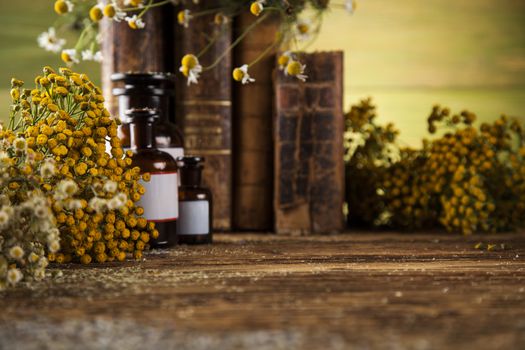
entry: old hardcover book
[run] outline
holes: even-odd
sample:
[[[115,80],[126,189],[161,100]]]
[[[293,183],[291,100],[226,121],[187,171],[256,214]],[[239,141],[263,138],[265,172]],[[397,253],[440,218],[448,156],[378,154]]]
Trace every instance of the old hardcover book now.
[[[166,11],[167,5],[157,8],[152,8],[143,16],[146,26],[142,29],[135,30],[130,28],[126,21],[117,22],[105,19],[100,22],[100,32],[102,36],[101,51],[103,56],[102,67],[102,85],[107,107],[112,116],[117,116],[118,112],[117,98],[112,95],[113,84],[111,80],[111,74],[118,72],[173,72],[172,45],[171,31],[172,15],[171,11]]]
[[[234,105],[233,109],[234,117],[234,182],[233,223],[235,229],[242,230],[250,230],[269,231],[273,229],[273,141],[272,137],[273,93],[273,81],[272,76],[275,66],[275,53],[277,49],[275,42],[280,20],[276,17],[269,17],[248,34],[245,38],[234,50],[234,66],[238,67],[254,61],[266,51],[267,55],[254,65],[250,67],[250,74],[256,81],[246,85],[234,84]],[[257,18],[247,12],[236,17],[234,24],[235,36],[238,37]]]
[[[198,84],[187,86],[186,79],[180,74],[177,82],[176,95],[176,107],[178,123],[183,129],[185,144],[185,154],[205,157],[203,176],[203,184],[212,191],[214,204],[213,209],[213,229],[218,230],[230,230],[232,213],[232,131],[231,120],[232,113],[231,54],[227,52],[215,67],[202,73]],[[175,65],[178,69],[182,57],[189,53],[197,55],[203,48],[208,47],[207,51],[199,58],[200,64],[205,67],[211,65],[225,53],[231,43],[232,33],[231,23],[225,23],[217,26],[214,22],[214,14],[197,16],[191,20],[191,24],[187,29],[174,21],[175,40],[173,44],[175,51]],[[216,2],[210,0],[184,6],[194,13],[200,12],[216,5]],[[175,11],[181,10],[177,7]]]
[[[274,123],[275,153],[275,229],[277,233],[305,234],[312,233],[329,233],[342,231],[344,224],[343,208],[344,192],[343,133],[344,124],[342,103],[343,71],[343,53],[338,52],[321,52],[301,55],[299,59],[306,64],[307,81],[303,83],[292,77],[287,77],[282,74],[276,74],[275,119]]]

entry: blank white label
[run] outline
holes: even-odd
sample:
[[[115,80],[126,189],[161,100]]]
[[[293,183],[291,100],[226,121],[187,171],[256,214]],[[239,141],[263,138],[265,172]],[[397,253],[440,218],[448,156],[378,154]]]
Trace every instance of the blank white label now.
[[[179,203],[180,215],[177,224],[177,234],[186,235],[200,235],[209,233],[209,202],[206,200],[199,200],[197,201],[182,201]]]
[[[140,180],[140,184],[146,189],[145,193],[137,203],[140,206],[144,207],[144,217],[149,221],[160,222],[176,220],[179,216],[178,201],[178,177],[176,172],[170,172],[168,173],[151,173],[151,180],[147,182]]]

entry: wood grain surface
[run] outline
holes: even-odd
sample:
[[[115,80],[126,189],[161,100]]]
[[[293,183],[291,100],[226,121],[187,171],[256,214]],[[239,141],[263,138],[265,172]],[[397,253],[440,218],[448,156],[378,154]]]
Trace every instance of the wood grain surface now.
[[[70,265],[62,267],[63,277],[40,283],[33,289],[19,288],[0,294],[0,349],[107,349],[350,349],[354,348],[421,349],[517,349],[525,347],[525,235],[509,235],[462,237],[442,234],[416,235],[389,233],[354,233],[335,236],[292,237],[269,235],[217,235],[215,245],[183,248],[147,253],[145,261],[86,266]],[[475,250],[474,245],[479,241],[506,245],[506,249],[497,251]]]

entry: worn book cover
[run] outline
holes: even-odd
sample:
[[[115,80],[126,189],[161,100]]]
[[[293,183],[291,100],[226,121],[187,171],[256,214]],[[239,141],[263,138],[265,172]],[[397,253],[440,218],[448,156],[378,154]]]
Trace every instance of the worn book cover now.
[[[275,150],[274,154],[275,160],[275,228],[278,233],[304,234],[311,233],[329,233],[342,231],[344,224],[343,208],[344,192],[343,134],[344,125],[342,99],[343,77],[343,53],[338,52],[322,52],[300,55],[299,58],[306,66],[307,81],[303,83],[292,77],[288,77],[283,74],[276,74],[275,116],[274,125]]]
[[[250,67],[250,75],[256,80],[248,85],[234,84],[234,108],[234,189],[233,220],[235,229],[246,230],[271,231],[273,227],[273,141],[272,137],[273,109],[273,83],[272,74],[275,68],[275,54],[277,50],[276,37],[280,22],[278,17],[269,17],[254,29],[245,38],[234,50],[234,66],[238,67],[258,59],[263,54],[267,54],[254,65]],[[237,38],[258,18],[247,12],[236,17],[234,24],[234,33]]]

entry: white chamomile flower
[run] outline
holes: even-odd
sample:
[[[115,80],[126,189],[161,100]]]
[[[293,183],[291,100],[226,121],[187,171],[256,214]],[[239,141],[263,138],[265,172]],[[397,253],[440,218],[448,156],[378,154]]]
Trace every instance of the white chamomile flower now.
[[[97,197],[93,197],[89,202],[89,207],[90,207],[96,211],[98,213],[103,212],[107,207],[107,200]]]
[[[10,219],[10,218],[9,214],[4,210],[0,210],[0,228],[6,227],[8,223]]]
[[[102,55],[100,51],[93,52],[92,50],[85,50],[81,52],[82,58],[82,60],[86,61],[90,61],[101,62],[102,60]]]
[[[145,22],[140,18],[136,15],[132,15],[134,16],[124,18],[128,24],[129,27],[133,29],[141,29],[145,27]]]
[[[53,161],[45,161],[42,165],[40,169],[40,175],[44,178],[48,178],[54,175],[55,173],[55,166]]]
[[[284,70],[287,66],[290,61],[294,59],[294,57],[291,51],[286,51],[281,55],[279,56],[278,61],[279,70]]]
[[[312,24],[311,20],[307,19],[299,19],[296,25],[296,33],[297,39],[304,41],[309,39],[311,36],[311,30]]]
[[[0,152],[0,166],[9,164],[10,160],[10,158],[7,152],[1,151]]]
[[[353,14],[355,11],[357,7],[357,3],[356,0],[346,0],[345,3],[345,8],[348,13]]]
[[[62,50],[61,57],[62,60],[69,65],[79,63],[79,60],[77,51],[74,49],[64,49],[66,50]]]
[[[65,179],[67,180],[62,180],[58,185],[58,191],[64,194],[69,197],[74,195],[78,190],[78,186],[75,181],[74,181],[70,179]]]
[[[51,253],[55,253],[59,251],[60,247],[60,244],[58,240],[54,240],[49,242],[48,243],[48,248]]]
[[[43,219],[49,216],[50,215],[49,210],[47,207],[38,205],[40,206],[35,206],[33,210],[36,217],[40,219]]]
[[[13,141],[13,145],[16,151],[24,152],[25,151],[27,147],[27,143],[25,139],[20,137],[18,138],[17,138]]]
[[[59,52],[66,43],[65,39],[57,38],[55,28],[51,27],[47,31],[40,34],[37,39],[39,46],[47,51],[50,51],[55,53]]]
[[[198,83],[198,79],[202,71],[202,67],[199,63],[198,59],[195,55],[191,54],[186,54],[181,61],[181,65],[179,71],[188,79],[187,84],[188,86],[193,83],[196,84]]]
[[[108,208],[109,210],[113,210],[121,208],[126,202],[123,202],[120,197],[116,196],[115,196],[108,201]]]
[[[234,69],[232,73],[233,78],[235,81],[239,81],[243,84],[247,84],[256,80],[252,78],[251,78],[248,72],[248,67],[250,67],[246,64],[245,64],[240,67]]]
[[[264,9],[264,5],[266,2],[266,0],[258,0],[253,2],[252,2],[250,6],[250,11],[253,15],[258,16],[261,14]]]
[[[102,7],[102,12],[104,16],[113,20],[117,22],[119,22],[125,18],[126,17],[126,13],[120,8],[118,3],[114,0],[110,1],[112,2],[103,3],[105,2],[99,3]]]
[[[33,264],[37,262],[41,258],[38,255],[33,252],[32,251],[28,257],[29,262],[33,263]]]
[[[126,194],[122,193],[118,193],[118,194],[108,201],[108,209],[113,210],[118,209],[125,205],[127,201],[127,197]]]
[[[71,199],[66,203],[66,207],[70,210],[75,210],[80,209],[82,208],[82,204],[81,200],[75,199]]]
[[[23,276],[22,272],[19,269],[15,268],[11,268],[8,270],[7,277],[8,284],[15,285],[22,280]]]
[[[186,28],[190,25],[189,24],[190,20],[194,17],[191,14],[190,10],[185,9],[178,12],[177,17],[177,19],[178,23]]]
[[[285,71],[285,75],[294,76],[298,79],[302,81],[306,81],[307,77],[304,73],[306,66],[295,60],[291,60],[288,64]]]
[[[116,191],[117,189],[117,183],[113,181],[109,180],[104,183],[103,189],[105,192],[112,193]]]
[[[16,245],[12,247],[11,247],[9,251],[9,256],[14,259],[16,260],[20,260],[22,259],[24,255],[24,251],[20,246]]]

